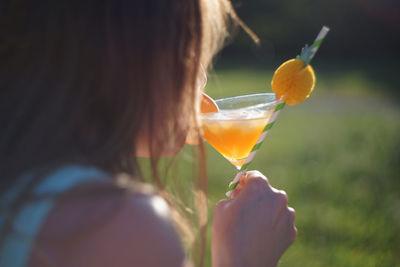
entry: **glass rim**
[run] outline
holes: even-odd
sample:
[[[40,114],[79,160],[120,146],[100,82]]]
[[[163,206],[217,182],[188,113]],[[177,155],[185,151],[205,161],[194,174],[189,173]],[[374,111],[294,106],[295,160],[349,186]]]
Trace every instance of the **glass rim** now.
[[[217,112],[204,113],[200,113],[200,118],[203,118],[212,119],[212,115],[213,116],[218,113],[226,113],[231,112],[234,110],[240,111],[244,110],[248,110],[267,107],[276,105],[278,103],[278,99],[276,97],[275,93],[257,93],[253,94],[249,94],[230,97],[222,98],[214,100],[218,107],[219,109],[218,102],[222,101],[231,100],[248,97],[267,96],[274,96],[274,99],[270,101],[263,103],[251,105],[245,107],[228,109],[224,109],[220,110]]]

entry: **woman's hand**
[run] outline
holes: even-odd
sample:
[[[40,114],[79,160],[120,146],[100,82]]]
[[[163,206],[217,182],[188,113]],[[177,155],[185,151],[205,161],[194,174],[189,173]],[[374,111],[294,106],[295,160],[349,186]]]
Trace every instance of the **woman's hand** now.
[[[257,171],[249,171],[235,190],[230,200],[224,199],[217,203],[214,213],[212,249],[214,267],[229,266],[244,266],[248,267],[257,266],[276,266],[281,256],[288,247],[292,244],[295,239],[298,231],[294,225],[295,213],[294,209],[288,207],[288,201],[286,193],[283,191],[277,190],[270,186],[266,177]]]

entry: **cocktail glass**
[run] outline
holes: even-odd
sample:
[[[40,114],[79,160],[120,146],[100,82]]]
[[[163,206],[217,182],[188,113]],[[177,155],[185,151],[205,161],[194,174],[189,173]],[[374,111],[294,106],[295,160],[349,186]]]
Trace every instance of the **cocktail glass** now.
[[[263,131],[265,127],[269,122],[274,112],[276,106],[278,102],[274,93],[263,93],[259,94],[254,94],[231,97],[216,100],[215,102],[219,108],[219,112],[207,113],[201,114],[202,127],[204,139],[239,170],[246,160]]]

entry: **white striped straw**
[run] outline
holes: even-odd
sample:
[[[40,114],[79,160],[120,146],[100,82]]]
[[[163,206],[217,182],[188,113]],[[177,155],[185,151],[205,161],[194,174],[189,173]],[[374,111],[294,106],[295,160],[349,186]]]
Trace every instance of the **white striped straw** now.
[[[239,172],[234,179],[229,185],[229,187],[230,191],[225,194],[229,197],[238,184],[240,180],[240,179],[254,158],[257,152],[260,148],[270,130],[274,124],[281,110],[284,108],[285,104],[280,98],[278,101],[277,99],[276,107],[268,123],[264,128],[262,133],[253,147],[245,162],[241,167],[239,171]]]
[[[248,167],[252,161],[255,155],[261,146],[265,138],[269,132],[277,118],[281,110],[284,108],[285,104],[281,99],[277,100],[277,105],[271,118],[269,122],[265,127],[261,135],[252,149],[244,164],[240,168],[239,172],[234,179],[229,185],[229,191],[225,194],[229,197],[232,195],[233,191],[237,186],[239,184],[240,180],[245,174]],[[317,51],[330,29],[326,26],[323,26],[316,38],[313,44],[309,48],[306,44],[305,51],[305,59],[301,58],[305,63],[306,65],[310,63],[311,60],[315,55]]]
[[[328,32],[329,32],[330,28],[326,26],[323,26],[316,38],[314,42],[311,47],[311,52],[306,63],[306,64],[310,64],[309,63],[315,55],[323,41]]]

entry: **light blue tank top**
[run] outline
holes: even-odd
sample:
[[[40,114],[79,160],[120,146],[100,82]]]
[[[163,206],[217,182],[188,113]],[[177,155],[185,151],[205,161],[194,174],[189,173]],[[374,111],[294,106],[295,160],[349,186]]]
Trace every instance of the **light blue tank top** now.
[[[27,203],[19,210],[14,219],[10,230],[5,238],[3,244],[0,244],[0,267],[23,267],[27,266],[31,253],[33,245],[42,225],[55,203],[53,198],[45,198]],[[107,180],[107,175],[96,168],[79,166],[74,165],[61,168],[55,171],[42,180],[41,182],[32,189],[34,196],[38,196],[50,194],[61,194],[82,183],[98,180]],[[10,207],[30,180],[32,179],[32,175],[23,175],[16,184],[0,197],[2,207]],[[6,218],[4,214],[0,214],[0,231],[5,227]]]

